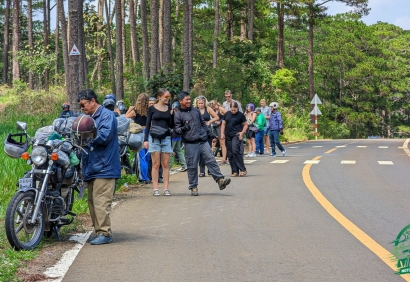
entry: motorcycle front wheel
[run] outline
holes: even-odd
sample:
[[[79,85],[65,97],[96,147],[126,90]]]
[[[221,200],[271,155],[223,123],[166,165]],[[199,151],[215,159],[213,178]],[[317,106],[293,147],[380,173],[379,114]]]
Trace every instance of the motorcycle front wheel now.
[[[45,217],[44,208],[41,203],[35,222],[31,223],[32,218],[35,207],[35,193],[31,191],[17,193],[11,200],[6,211],[5,223],[6,233],[10,245],[16,250],[32,250],[39,244],[43,236],[45,225]]]

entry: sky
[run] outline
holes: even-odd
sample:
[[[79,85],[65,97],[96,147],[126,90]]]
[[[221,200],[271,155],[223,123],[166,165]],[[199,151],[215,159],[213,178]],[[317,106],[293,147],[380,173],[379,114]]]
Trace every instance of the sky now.
[[[362,21],[368,25],[374,24],[379,21],[384,22],[398,26],[406,30],[410,30],[410,0],[369,0],[368,5],[371,9],[368,15],[362,18]],[[327,12],[332,15],[340,13],[344,13],[349,11],[349,7],[342,3],[336,2],[329,2],[328,8],[329,8]]]

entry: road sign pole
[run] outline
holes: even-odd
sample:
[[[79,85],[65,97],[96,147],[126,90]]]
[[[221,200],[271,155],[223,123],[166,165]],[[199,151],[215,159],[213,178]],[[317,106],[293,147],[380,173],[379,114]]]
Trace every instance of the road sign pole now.
[[[315,116],[314,117],[315,122],[314,125],[314,130],[315,140],[317,140],[318,132],[318,115],[320,115],[322,114],[318,107],[318,104],[323,104],[316,93],[313,99],[312,98],[311,104],[314,104],[314,108],[311,112],[310,114]]]

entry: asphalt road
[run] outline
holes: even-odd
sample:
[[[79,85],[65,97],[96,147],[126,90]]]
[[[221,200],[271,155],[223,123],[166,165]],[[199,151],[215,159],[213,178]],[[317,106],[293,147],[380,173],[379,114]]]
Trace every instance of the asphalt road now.
[[[153,197],[150,190],[115,207],[112,217],[114,243],[100,246],[85,245],[62,281],[70,281],[403,281],[404,276],[396,275],[386,262],[377,256],[377,246],[390,252],[394,251],[391,243],[401,230],[410,223],[408,208],[410,204],[409,177],[410,157],[402,148],[405,139],[378,140],[347,140],[307,142],[285,146],[288,156],[246,158],[248,174],[245,178],[234,178],[226,190],[220,191],[211,177],[200,178],[199,197],[191,197],[188,189],[186,173],[181,173],[171,176],[171,197]],[[333,207],[371,239],[366,238],[367,246],[354,236],[355,228],[339,223],[338,216],[333,217],[313,195],[314,185]],[[224,175],[230,175],[230,166],[221,166]],[[318,159],[317,164],[305,164],[304,161]]]

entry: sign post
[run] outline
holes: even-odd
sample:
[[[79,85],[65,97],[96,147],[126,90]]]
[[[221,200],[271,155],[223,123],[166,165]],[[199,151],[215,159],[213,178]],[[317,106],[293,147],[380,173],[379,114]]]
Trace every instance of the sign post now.
[[[315,140],[317,140],[318,133],[317,131],[318,127],[317,120],[317,116],[322,114],[320,110],[317,105],[322,103],[317,94],[316,93],[310,104],[313,104],[314,106],[313,110],[310,113],[310,114],[315,116],[314,121],[315,119],[314,129],[315,127]]]

